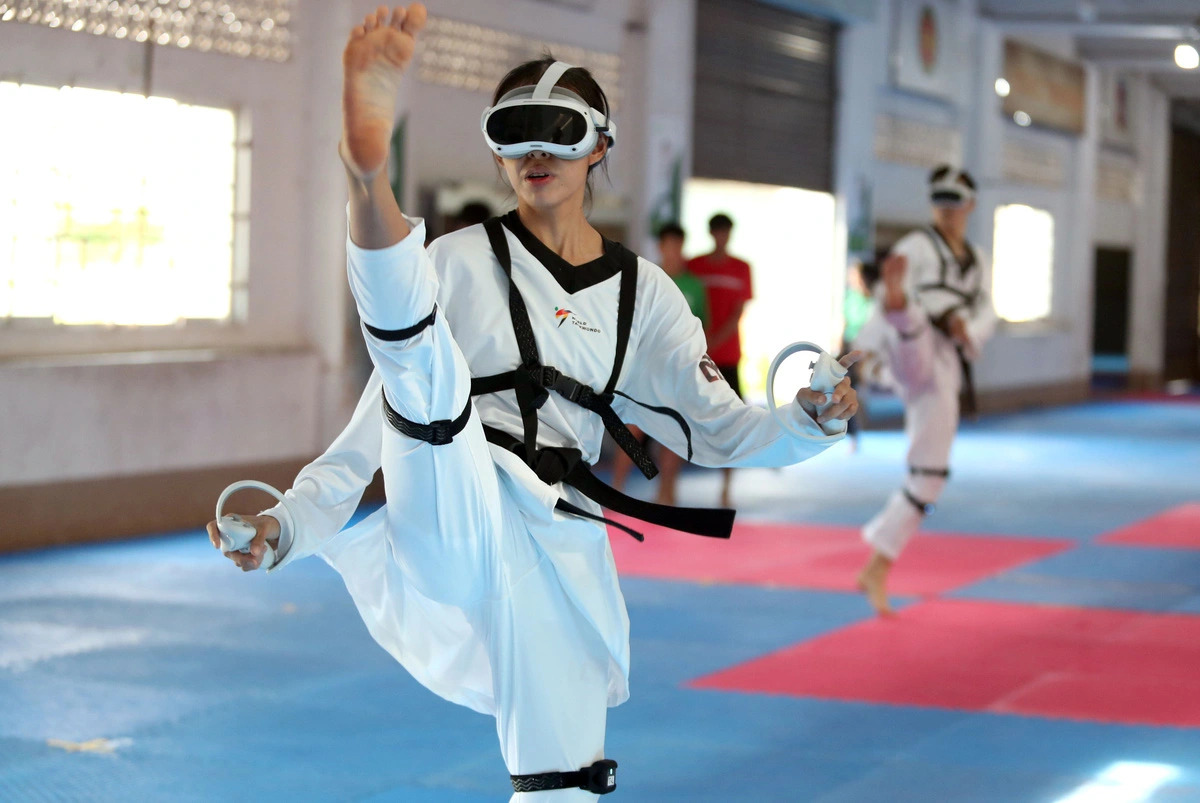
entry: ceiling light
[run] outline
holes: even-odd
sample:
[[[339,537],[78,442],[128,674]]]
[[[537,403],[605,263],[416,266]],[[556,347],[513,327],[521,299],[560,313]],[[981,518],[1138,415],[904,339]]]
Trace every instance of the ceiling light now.
[[[1009,82],[1004,78],[998,78],[994,85],[996,94],[1001,97],[1006,97],[1010,94],[1011,88]]]
[[[1174,54],[1175,62],[1180,68],[1189,70],[1197,68],[1200,64],[1200,54],[1192,44],[1181,43],[1175,49]]]

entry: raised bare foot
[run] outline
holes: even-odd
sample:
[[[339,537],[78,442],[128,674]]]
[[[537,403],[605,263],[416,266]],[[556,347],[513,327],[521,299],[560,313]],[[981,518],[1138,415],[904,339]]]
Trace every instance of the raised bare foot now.
[[[389,13],[387,6],[381,6],[352,31],[343,54],[344,83],[343,88],[343,137],[340,149],[343,160],[352,174],[364,181],[374,177],[386,165],[395,117],[396,96],[402,76],[412,59],[416,43],[416,36],[425,24],[427,13],[422,3],[413,3],[407,8],[398,5]]]
[[[879,552],[873,552],[868,562],[857,577],[857,585],[859,590],[863,592],[878,615],[884,617],[890,617],[895,615],[887,596],[887,581],[893,561]]]
[[[884,260],[881,267],[881,277],[885,287],[885,308],[889,310],[901,310],[907,305],[907,299],[904,287],[907,270],[907,258],[901,254],[889,254]]]

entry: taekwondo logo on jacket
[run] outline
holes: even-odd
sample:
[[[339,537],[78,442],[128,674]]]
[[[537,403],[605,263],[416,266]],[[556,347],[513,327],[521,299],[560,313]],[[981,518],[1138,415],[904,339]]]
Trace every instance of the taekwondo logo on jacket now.
[[[569,319],[574,326],[583,331],[591,333],[601,333],[601,330],[592,326],[585,321],[579,318],[573,311],[563,308],[555,307],[555,317],[560,329]]]

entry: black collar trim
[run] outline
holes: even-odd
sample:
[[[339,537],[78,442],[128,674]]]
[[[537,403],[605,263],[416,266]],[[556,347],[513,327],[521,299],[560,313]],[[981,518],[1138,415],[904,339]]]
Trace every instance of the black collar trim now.
[[[977,262],[973,245],[968,240],[964,238],[964,246],[967,254],[965,258],[959,258],[954,252],[947,239],[936,225],[931,225],[930,229],[942,243],[959,267],[959,274],[960,278],[965,276],[970,269],[975,266]]]
[[[604,253],[601,257],[578,266],[572,265],[536,238],[520,221],[517,211],[513,210],[500,218],[504,224],[518,239],[525,248],[551,275],[566,292],[573,294],[603,282],[620,273],[621,269],[621,245],[602,236]]]

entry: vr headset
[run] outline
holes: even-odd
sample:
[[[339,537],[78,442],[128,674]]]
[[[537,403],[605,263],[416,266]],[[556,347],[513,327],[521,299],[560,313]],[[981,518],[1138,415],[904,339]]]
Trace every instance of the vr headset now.
[[[544,73],[535,87],[521,87],[504,94],[495,105],[484,110],[481,121],[483,135],[490,149],[503,158],[519,158],[536,151],[543,151],[561,159],[574,160],[586,157],[591,153],[601,135],[606,136],[610,148],[615,146],[616,126],[605,114],[591,107],[579,95],[555,85],[572,65],[556,61]]]
[[[932,204],[939,206],[962,206],[975,198],[974,181],[966,171],[943,165],[934,170],[930,177],[930,199]]]

